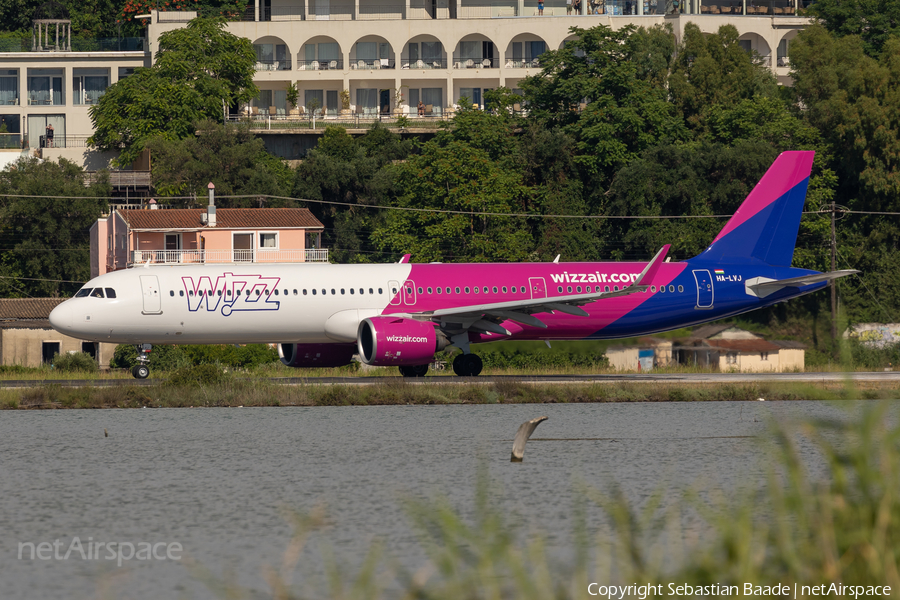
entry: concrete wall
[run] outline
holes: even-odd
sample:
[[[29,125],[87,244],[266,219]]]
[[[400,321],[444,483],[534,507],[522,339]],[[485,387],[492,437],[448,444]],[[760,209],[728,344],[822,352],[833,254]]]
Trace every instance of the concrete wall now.
[[[737,363],[728,364],[727,360],[727,351],[723,349],[719,359],[719,369],[724,372],[734,371],[745,372],[782,372],[798,370],[803,371],[805,367],[805,351],[801,349],[783,349],[769,352],[765,361],[761,356],[760,352],[737,353]]]
[[[43,342],[60,342],[60,353],[81,352],[83,341],[61,334],[51,329],[1,329],[0,334],[0,364],[7,365],[19,365],[29,367],[39,367],[42,363]],[[99,343],[98,348],[98,360],[101,368],[108,368],[115,349],[115,344]]]
[[[639,348],[638,347],[627,348],[611,350],[607,351],[606,355],[608,359],[610,367],[619,370],[637,370],[638,366],[638,356]]]

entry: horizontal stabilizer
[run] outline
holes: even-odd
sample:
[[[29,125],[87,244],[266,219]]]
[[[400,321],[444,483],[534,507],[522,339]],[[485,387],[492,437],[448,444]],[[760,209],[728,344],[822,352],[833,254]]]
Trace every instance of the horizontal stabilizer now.
[[[746,293],[749,295],[763,298],[787,287],[801,287],[812,284],[830,281],[849,275],[860,273],[856,270],[841,270],[833,272],[812,274],[793,278],[779,280],[775,280],[763,277],[759,277],[747,280],[745,284]]]

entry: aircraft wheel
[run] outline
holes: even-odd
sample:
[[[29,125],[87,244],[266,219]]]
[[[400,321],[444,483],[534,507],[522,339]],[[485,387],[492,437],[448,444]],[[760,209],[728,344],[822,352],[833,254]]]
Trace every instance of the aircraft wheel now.
[[[399,369],[400,373],[405,377],[424,377],[427,373],[430,365],[408,365],[406,366],[400,366]]]
[[[472,354],[467,356],[468,370],[470,376],[479,376],[483,369],[483,362],[478,355]]]
[[[461,354],[454,359],[453,366],[454,372],[459,376],[476,376],[480,374],[483,368],[483,362],[476,354],[469,354],[465,355]]]
[[[144,365],[136,365],[132,370],[133,376],[137,379],[145,379],[150,375],[150,370],[148,366]]]

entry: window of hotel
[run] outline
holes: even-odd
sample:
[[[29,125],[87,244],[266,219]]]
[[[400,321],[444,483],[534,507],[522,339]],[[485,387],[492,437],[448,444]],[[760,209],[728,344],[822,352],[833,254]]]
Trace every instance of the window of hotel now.
[[[278,232],[261,232],[259,235],[259,248],[262,250],[273,250],[278,248]]]
[[[304,90],[304,106],[311,111],[315,106],[315,110],[320,111],[324,106],[324,94],[323,90]]]
[[[328,62],[332,60],[340,60],[340,51],[339,44],[334,42],[327,43],[311,44],[309,43],[304,45],[304,52],[305,60],[309,62],[318,60],[320,62]]]
[[[368,115],[373,115],[378,114],[378,89],[357,89],[357,99],[356,97],[357,112]]]
[[[0,105],[19,105],[18,69],[4,69],[0,71]]]
[[[63,85],[63,69],[28,69],[27,85],[30,105],[52,105],[57,106],[65,104],[65,99]]]
[[[258,68],[277,70],[286,66],[287,60],[287,46],[283,44],[254,44],[254,48],[256,55],[256,60],[258,64]]]
[[[439,116],[442,112],[443,102],[443,90],[440,88],[421,88],[420,93],[421,100],[423,104],[432,106],[432,113]]]
[[[75,105],[90,105],[97,104],[109,85],[109,73],[107,69],[73,69],[73,93],[74,97],[73,101]]]
[[[130,67],[118,67],[118,80],[121,80],[133,74],[136,68]]]
[[[338,90],[327,90],[325,93],[325,106],[327,114],[332,115],[337,115],[339,110],[338,95]]]
[[[777,50],[777,66],[782,67],[789,66],[789,58],[790,40],[782,39],[779,43]]]

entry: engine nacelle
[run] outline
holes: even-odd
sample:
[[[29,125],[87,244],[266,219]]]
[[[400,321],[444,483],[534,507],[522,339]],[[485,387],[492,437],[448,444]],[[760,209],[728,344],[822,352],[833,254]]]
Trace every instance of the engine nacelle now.
[[[403,366],[426,365],[431,362],[436,352],[447,346],[450,342],[444,334],[436,329],[433,323],[395,317],[381,316],[368,318],[361,321],[358,331],[358,353],[361,361],[367,365],[380,366]]]
[[[320,367],[325,368],[349,365],[356,348],[356,344],[278,344],[278,351],[281,362],[288,367],[299,368],[307,368]]]

